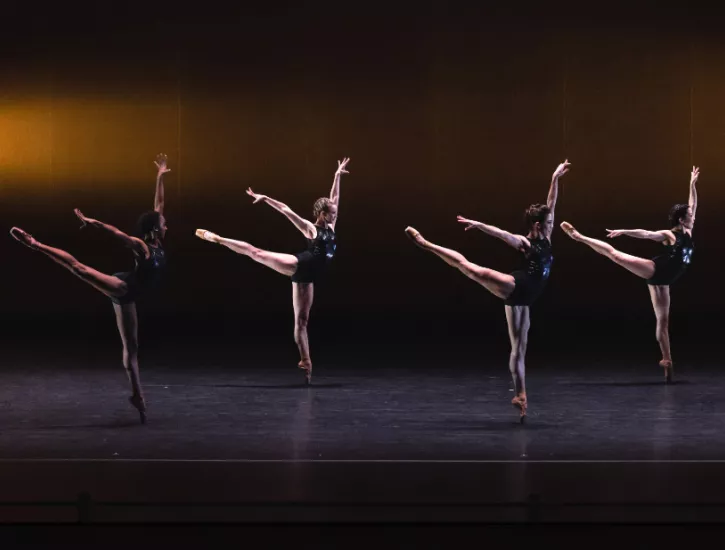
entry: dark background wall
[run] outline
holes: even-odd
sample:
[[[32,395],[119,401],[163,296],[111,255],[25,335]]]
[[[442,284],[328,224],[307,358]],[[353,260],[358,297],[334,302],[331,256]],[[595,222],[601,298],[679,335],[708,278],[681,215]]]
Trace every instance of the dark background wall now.
[[[343,178],[338,230],[340,251],[328,286],[318,289],[313,317],[313,354],[332,342],[365,356],[412,352],[450,354],[451,346],[477,355],[483,347],[505,357],[507,345],[502,303],[487,292],[406,240],[402,229],[411,224],[436,243],[456,248],[478,264],[509,272],[517,266],[517,253],[484,234],[464,232],[454,217],[460,214],[520,232],[526,205],[545,201],[552,170],[567,157],[572,171],[563,178],[554,237],[556,259],[549,288],[534,310],[531,353],[565,353],[579,346],[596,352],[638,350],[656,356],[653,316],[645,283],[565,236],[557,224],[566,219],[588,234],[605,237],[605,228],[665,228],[670,205],[686,201],[691,165],[701,166],[695,257],[691,271],[672,289],[674,352],[717,356],[713,339],[721,325],[719,212],[723,204],[725,55],[719,13],[636,9],[587,12],[555,8],[452,7],[449,2],[429,1],[410,9],[363,3],[275,6],[222,10],[203,4],[187,9],[135,11],[125,4],[108,3],[94,7],[12,8],[5,17],[0,106],[0,220],[5,231],[15,224],[107,273],[130,268],[132,256],[105,235],[79,230],[72,208],[131,231],[140,212],[152,207],[156,152],[167,152],[172,172],[166,176],[169,270],[168,283],[156,302],[142,305],[142,345],[203,349],[220,344],[257,351],[270,344],[293,356],[290,282],[268,269],[192,236],[197,226],[281,252],[298,252],[305,242],[290,223],[267,206],[253,205],[244,192],[249,185],[309,217],[313,200],[328,193],[337,160],[350,155],[350,175]],[[56,265],[7,238],[0,239],[4,339],[9,342],[94,341],[117,338],[109,302]],[[655,256],[658,244],[621,238],[616,245],[633,254]]]

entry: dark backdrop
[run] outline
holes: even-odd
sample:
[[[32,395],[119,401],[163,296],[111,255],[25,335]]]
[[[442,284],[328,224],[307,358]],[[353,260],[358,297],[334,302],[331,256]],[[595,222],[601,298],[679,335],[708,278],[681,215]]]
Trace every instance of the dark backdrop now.
[[[716,357],[722,307],[719,214],[724,197],[725,81],[720,13],[656,8],[572,11],[570,6],[465,8],[437,0],[405,8],[373,3],[273,5],[232,10],[201,4],[186,8],[140,10],[115,2],[90,7],[12,7],[4,17],[0,111],[0,218],[5,231],[15,224],[107,273],[129,268],[132,256],[106,235],[79,230],[72,208],[130,231],[153,200],[156,152],[167,152],[172,172],[166,176],[169,270],[167,283],[156,301],[142,304],[141,344],[147,352],[209,355],[222,348],[278,356],[293,361],[291,286],[287,279],[232,252],[194,238],[197,226],[274,251],[297,252],[305,243],[291,224],[268,206],[251,204],[246,187],[283,201],[308,218],[315,198],[328,194],[337,160],[350,155],[350,175],[343,177],[338,227],[339,253],[328,285],[317,290],[311,330],[313,357],[340,358],[339,349],[370,362],[436,355],[450,359],[486,353],[505,359],[508,344],[502,302],[406,239],[402,229],[411,224],[434,242],[455,248],[478,264],[509,272],[517,266],[517,253],[482,233],[464,232],[455,219],[457,213],[520,232],[526,205],[545,201],[552,170],[567,157],[573,166],[562,180],[554,238],[555,262],[549,288],[534,309],[530,353],[642,353],[655,360],[654,320],[645,283],[565,236],[557,223],[568,219],[585,233],[604,238],[606,228],[665,228],[670,205],[687,201],[691,165],[701,166],[694,264],[672,291],[673,343],[676,357]],[[110,302],[42,256],[6,238],[1,238],[3,345],[35,350],[116,341]],[[621,238],[616,245],[633,254],[654,256],[658,244]]]

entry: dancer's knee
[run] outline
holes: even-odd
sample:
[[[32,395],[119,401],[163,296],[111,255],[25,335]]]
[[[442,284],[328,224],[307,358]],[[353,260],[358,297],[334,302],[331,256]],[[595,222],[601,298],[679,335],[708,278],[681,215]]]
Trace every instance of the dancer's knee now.
[[[615,249],[612,249],[607,251],[612,260],[616,262],[621,264],[624,263],[625,259],[625,254]]]
[[[519,366],[523,364],[525,355],[524,347],[520,341],[513,342],[512,350],[510,354],[510,363],[509,361],[510,370],[513,372],[518,369]]]
[[[264,254],[262,250],[250,245],[246,245],[246,254],[251,258],[256,261],[260,261]]]
[[[137,357],[138,353],[138,344],[135,342],[124,343],[123,349],[123,353],[124,363],[128,361]]]
[[[659,339],[666,336],[668,334],[669,326],[669,317],[665,315],[657,318],[656,329],[657,338]]]
[[[456,266],[461,272],[470,278],[478,279],[486,277],[486,273],[488,270],[470,262],[464,259],[464,260],[458,262]]]
[[[309,314],[299,314],[295,320],[295,330],[306,330],[308,325],[309,319]]]
[[[69,268],[73,273],[82,278],[85,278],[89,272],[88,268],[77,260],[73,259],[69,264]]]

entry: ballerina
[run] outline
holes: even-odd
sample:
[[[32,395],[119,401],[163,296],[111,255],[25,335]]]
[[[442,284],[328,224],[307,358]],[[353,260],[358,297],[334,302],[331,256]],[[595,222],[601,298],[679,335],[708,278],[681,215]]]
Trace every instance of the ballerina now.
[[[656,337],[662,356],[658,366],[663,367],[665,383],[671,383],[674,373],[669,334],[670,286],[681,277],[691,263],[694,247],[692,235],[697,207],[697,193],[696,184],[699,177],[699,168],[693,166],[690,179],[688,204],[674,204],[669,213],[669,229],[650,231],[641,229],[623,230],[608,230],[607,238],[623,236],[652,240],[663,244],[666,252],[651,259],[642,258],[621,252],[606,242],[582,235],[569,222],[562,222],[561,227],[572,239],[588,245],[596,252],[610,259],[647,282],[656,320]]]
[[[528,231],[526,236],[511,233],[493,226],[458,216],[458,221],[466,225],[465,230],[476,229],[502,240],[523,254],[523,264],[520,269],[508,274],[474,264],[457,251],[444,248],[424,239],[418,230],[411,227],[406,228],[406,233],[420,247],[433,253],[504,301],[511,346],[509,368],[513,379],[515,395],[511,402],[520,411],[520,421],[524,423],[528,406],[525,379],[525,359],[530,321],[529,308],[543,291],[549,278],[553,259],[551,241],[558,190],[559,178],[568,172],[570,164],[566,159],[553,173],[546,204],[532,204],[524,211]]]
[[[329,197],[323,197],[316,200],[313,206],[313,223],[296,214],[288,205],[264,195],[255,193],[250,187],[246,192],[254,199],[253,204],[264,202],[287,217],[305,237],[307,241],[307,249],[295,255],[268,251],[257,248],[246,242],[222,237],[204,229],[197,229],[196,234],[199,238],[222,245],[278,272],[291,278],[293,291],[293,305],[295,322],[294,337],[300,356],[298,367],[304,370],[307,384],[311,383],[312,364],[310,353],[307,328],[314,295],[314,285],[325,273],[336,252],[336,236],[335,229],[339,204],[341,175],[350,173],[345,169],[350,159],[345,157],[338,165]]]
[[[133,271],[109,275],[96,270],[80,262],[66,251],[46,245],[19,227],[14,227],[9,231],[12,237],[32,249],[41,252],[111,299],[113,303],[118,327],[123,347],[123,365],[131,384],[132,394],[128,401],[138,410],[142,424],[146,424],[146,404],[140,380],[138,360],[138,321],[136,302],[140,297],[149,295],[157,287],[166,263],[163,242],[167,229],[164,213],[164,194],[163,175],[171,170],[167,166],[167,155],[159,154],[155,162],[157,169],[154,209],[146,212],[140,217],[138,225],[141,238],[128,235],[117,228],[86,216],[78,209],[73,210],[81,222],[81,229],[88,226],[103,229],[116,237],[134,253],[135,266]]]

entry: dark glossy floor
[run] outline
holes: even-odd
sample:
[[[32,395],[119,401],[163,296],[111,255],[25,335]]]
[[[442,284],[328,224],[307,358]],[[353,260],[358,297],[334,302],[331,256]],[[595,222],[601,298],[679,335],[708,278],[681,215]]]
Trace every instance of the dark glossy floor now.
[[[393,364],[374,368],[351,364],[321,365],[315,369],[312,387],[302,385],[302,373],[292,366],[252,364],[235,368],[201,365],[145,365],[143,376],[149,407],[147,426],[138,426],[137,416],[126,400],[128,392],[121,369],[113,363],[86,365],[76,363],[70,368],[61,363],[29,366],[0,372],[0,400],[4,408],[0,421],[0,458],[359,460],[725,460],[725,374],[714,365],[678,368],[674,385],[663,385],[658,366],[596,362],[536,365],[527,378],[530,408],[527,424],[520,427],[515,409],[509,405],[512,393],[507,369],[467,364],[400,368]]]
[[[0,510],[12,521],[124,521],[393,521],[494,522],[569,521],[724,521],[725,513],[725,372],[715,363],[681,364],[674,385],[664,385],[655,362],[575,359],[537,363],[528,376],[530,416],[523,427],[509,402],[512,395],[506,367],[476,362],[400,365],[319,361],[311,388],[302,385],[302,374],[292,365],[261,360],[233,365],[147,359],[143,374],[149,403],[149,422],[143,427],[128,402],[124,375],[107,351],[89,351],[86,360],[73,353],[52,361],[53,350],[37,350],[33,361],[10,355],[0,374]]]

